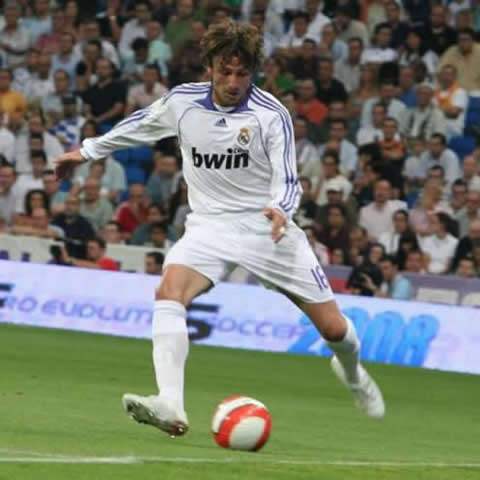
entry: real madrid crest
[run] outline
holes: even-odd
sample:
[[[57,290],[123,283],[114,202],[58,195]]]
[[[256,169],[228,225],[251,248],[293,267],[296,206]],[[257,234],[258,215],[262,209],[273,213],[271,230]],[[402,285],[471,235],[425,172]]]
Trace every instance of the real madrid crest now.
[[[238,143],[243,146],[247,146],[250,142],[250,133],[248,128],[247,127],[243,127],[242,129],[241,127],[239,134],[237,138]]]

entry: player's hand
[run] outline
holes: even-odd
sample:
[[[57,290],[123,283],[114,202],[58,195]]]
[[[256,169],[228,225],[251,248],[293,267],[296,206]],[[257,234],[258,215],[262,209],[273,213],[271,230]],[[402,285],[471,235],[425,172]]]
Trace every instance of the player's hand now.
[[[68,174],[72,172],[75,167],[87,161],[81,154],[80,150],[76,150],[72,152],[65,153],[58,157],[55,161],[55,170],[57,178],[60,179],[65,178]]]
[[[285,234],[286,230],[287,219],[283,212],[278,209],[274,208],[265,208],[263,212],[266,217],[272,222],[272,227],[271,234],[272,240],[277,244]]]

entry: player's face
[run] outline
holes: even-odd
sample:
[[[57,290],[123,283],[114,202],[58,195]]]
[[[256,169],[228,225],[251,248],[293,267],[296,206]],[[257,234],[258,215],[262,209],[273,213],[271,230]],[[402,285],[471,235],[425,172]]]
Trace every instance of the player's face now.
[[[223,107],[229,107],[238,105],[244,97],[251,82],[252,74],[248,67],[237,57],[233,57],[230,59],[224,59],[216,56],[213,60],[210,70],[213,88],[213,101]]]

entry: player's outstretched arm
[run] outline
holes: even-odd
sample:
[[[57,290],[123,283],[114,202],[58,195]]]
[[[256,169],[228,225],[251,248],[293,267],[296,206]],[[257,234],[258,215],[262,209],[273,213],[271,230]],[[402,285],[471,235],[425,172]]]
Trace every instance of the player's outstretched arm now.
[[[61,179],[65,177],[77,166],[87,161],[87,159],[83,157],[79,149],[74,151],[62,154],[55,161],[55,170],[57,178]]]

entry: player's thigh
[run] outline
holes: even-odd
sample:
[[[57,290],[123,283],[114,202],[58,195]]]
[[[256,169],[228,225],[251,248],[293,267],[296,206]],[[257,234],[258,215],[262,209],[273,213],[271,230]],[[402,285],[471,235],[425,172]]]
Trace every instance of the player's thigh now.
[[[160,285],[156,291],[156,300],[170,300],[179,302],[187,307],[195,297],[208,290],[213,286],[212,281],[200,273],[191,268],[184,265],[170,264],[165,267]]]

